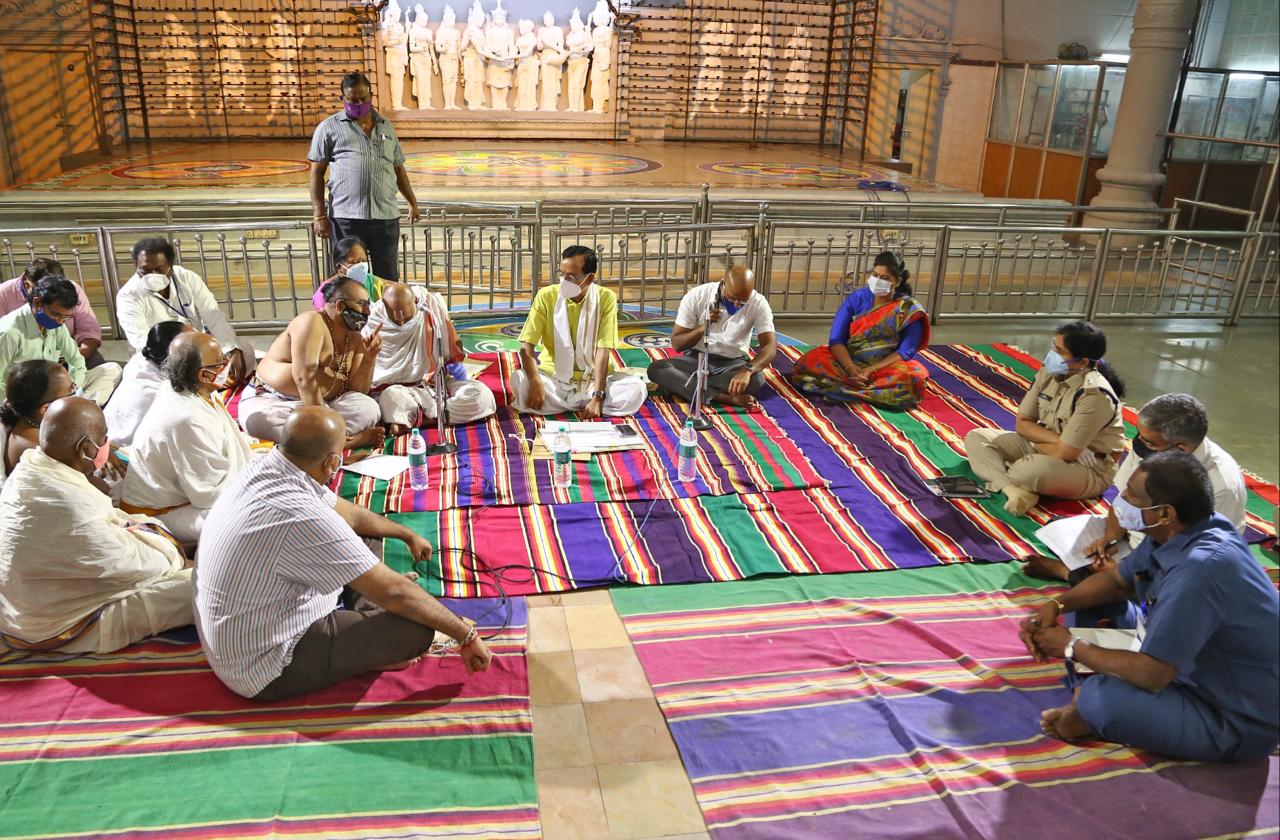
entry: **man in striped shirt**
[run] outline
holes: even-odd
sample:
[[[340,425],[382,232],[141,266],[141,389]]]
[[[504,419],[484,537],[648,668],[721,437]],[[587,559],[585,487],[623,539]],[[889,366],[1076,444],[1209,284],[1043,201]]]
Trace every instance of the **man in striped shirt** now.
[[[374,275],[387,280],[398,280],[399,213],[397,189],[408,201],[410,223],[416,222],[419,216],[416,198],[404,164],[405,158],[392,123],[372,109],[370,82],[362,73],[350,73],[341,80],[344,111],[326,118],[315,129],[308,157],[311,163],[310,194],[314,210],[314,224],[317,235],[337,240],[357,236],[367,245]],[[325,203],[325,178],[328,173],[329,202]]]
[[[250,699],[275,701],[315,691],[362,673],[410,666],[430,648],[436,630],[457,639],[468,672],[485,671],[492,655],[472,624],[454,614],[411,581],[382,564],[360,537],[402,539],[416,560],[426,560],[431,555],[431,544],[411,530],[336,497],[327,487],[341,468],[345,429],[339,414],[323,406],[297,408],[286,424],[280,447],[247,467],[215,503],[201,536],[194,600],[197,628],[213,671],[234,692]],[[336,609],[341,595],[349,609]]]

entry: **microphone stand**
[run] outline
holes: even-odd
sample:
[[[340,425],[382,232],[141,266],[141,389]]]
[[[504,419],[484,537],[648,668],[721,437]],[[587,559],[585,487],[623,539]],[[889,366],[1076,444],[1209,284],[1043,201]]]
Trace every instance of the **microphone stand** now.
[[[437,418],[437,442],[427,447],[427,455],[448,454],[456,452],[458,448],[456,444],[445,439],[447,424],[447,411],[446,362],[448,349],[445,336],[447,332],[425,305],[420,304],[420,309],[426,317],[431,318],[435,332],[436,356],[437,366],[434,376],[435,397]]]
[[[709,348],[708,335],[712,324],[709,310],[704,316],[704,334],[695,377],[695,384],[689,417],[690,422],[695,430],[704,431],[711,427],[711,423],[704,415],[704,407],[703,403],[708,372],[708,360]],[[714,306],[719,307],[719,289]]]

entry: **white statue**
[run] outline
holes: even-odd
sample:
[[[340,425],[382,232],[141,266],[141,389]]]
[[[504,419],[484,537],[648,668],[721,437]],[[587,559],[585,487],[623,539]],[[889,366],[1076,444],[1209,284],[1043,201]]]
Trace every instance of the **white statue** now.
[[[507,22],[507,12],[501,5],[501,0],[497,0],[496,5],[485,28],[483,54],[487,61],[486,78],[490,93],[490,107],[494,110],[508,110],[508,102],[516,58],[518,52],[514,32]]]
[[[811,42],[806,27],[798,24],[793,34],[784,45],[783,58],[787,63],[787,68],[783,86],[783,94],[784,114],[804,114],[806,110],[807,96],[810,89],[809,75],[810,51]]]
[[[400,110],[404,108],[403,101],[405,76],[408,65],[408,33],[402,21],[403,13],[396,0],[392,0],[384,13],[382,27],[382,41],[385,58],[385,67],[389,82],[390,110]]]
[[[540,111],[558,111],[558,101],[561,91],[564,65],[570,54],[565,48],[565,40],[563,28],[555,25],[554,13],[547,11],[543,17],[544,26],[538,30],[539,60],[541,68],[541,96]]]
[[[415,15],[409,36],[410,67],[418,109],[426,110],[433,109],[432,100],[433,78],[438,68],[434,46],[434,37],[428,23],[427,13],[422,5],[418,3],[415,7]]]
[[[274,123],[282,111],[288,119],[298,95],[296,68],[297,50],[292,27],[284,17],[278,14],[272,16],[271,36],[264,41],[263,50],[270,60],[268,78],[268,100],[271,104],[267,122]]]
[[[463,33],[460,46],[462,57],[463,91],[468,110],[484,110],[485,62],[481,51],[485,48],[485,35],[484,31],[485,15],[479,1],[475,1],[469,13],[467,26]]]
[[[243,54],[244,50],[252,50],[252,43],[250,37],[244,29],[238,25],[230,13],[224,10],[217,10],[215,16],[218,46],[219,64],[225,97],[229,105],[236,108],[243,108],[249,82]]]
[[[701,101],[695,104],[695,110],[700,110],[699,106],[702,102],[706,102],[706,110],[714,113],[718,111],[718,103],[723,94],[725,78],[723,56],[728,52],[733,39],[732,33],[727,25],[713,18],[704,23],[697,42],[700,55],[698,76],[695,84],[696,98]]]
[[[743,75],[742,88],[742,104],[740,111],[744,113],[757,109],[768,109],[774,86],[773,63],[776,56],[773,40],[769,32],[764,30],[761,24],[755,23],[744,42],[742,53],[749,62]]]
[[[538,40],[535,34],[533,21],[526,19],[518,20],[519,36],[516,41],[516,111],[533,111],[537,109],[537,90],[539,74],[539,59],[536,53]]]
[[[461,33],[456,25],[456,14],[450,5],[446,5],[442,14],[442,20],[435,33],[435,50],[441,77],[443,106],[444,110],[459,110],[456,102],[457,86],[459,73]]]
[[[194,116],[192,97],[193,87],[198,81],[189,75],[196,57],[194,41],[174,15],[166,15],[161,42],[161,51],[165,73],[164,96],[168,110],[186,109],[189,116]]]
[[[569,103],[566,110],[570,112],[581,112],[585,111],[584,100],[586,78],[590,56],[593,48],[592,38],[581,17],[579,9],[574,8],[570,22],[570,32],[565,43],[569,52],[568,69],[568,93]]]
[[[590,75],[590,85],[592,106],[591,110],[595,113],[604,113],[610,97],[611,67],[612,55],[616,37],[613,27],[614,17],[604,0],[599,0],[590,17],[593,48]]]

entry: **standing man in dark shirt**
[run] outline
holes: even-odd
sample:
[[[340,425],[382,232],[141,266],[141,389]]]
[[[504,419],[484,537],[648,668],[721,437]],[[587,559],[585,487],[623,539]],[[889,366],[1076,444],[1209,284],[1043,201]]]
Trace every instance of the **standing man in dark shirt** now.
[[[308,158],[311,162],[310,192],[317,234],[337,241],[354,235],[366,244],[372,264],[372,274],[387,280],[398,281],[399,211],[396,192],[403,194],[409,205],[409,220],[411,224],[419,219],[417,203],[404,163],[405,158],[391,122],[372,109],[370,82],[362,73],[349,73],[340,82],[345,110],[324,120],[315,129]],[[329,199],[326,207],[325,194],[325,172],[329,172]]]

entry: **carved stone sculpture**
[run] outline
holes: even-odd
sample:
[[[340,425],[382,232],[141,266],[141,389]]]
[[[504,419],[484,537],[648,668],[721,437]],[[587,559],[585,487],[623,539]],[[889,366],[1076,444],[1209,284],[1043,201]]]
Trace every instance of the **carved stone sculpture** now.
[[[696,82],[697,97],[705,104],[708,111],[717,112],[725,84],[724,57],[732,47],[733,35],[727,25],[713,18],[704,23],[698,39],[698,47],[700,55],[699,70]]]
[[[291,111],[292,103],[297,95],[296,73],[297,51],[292,27],[284,17],[278,14],[272,16],[271,29],[271,36],[264,41],[263,48],[269,60],[268,85],[268,99],[270,106],[267,122],[275,122],[281,113],[288,115]]]
[[[774,87],[773,65],[776,55],[772,36],[758,23],[752,27],[743,43],[742,54],[748,63],[743,75],[742,86],[742,104],[740,111],[745,113],[755,109],[768,109]]]
[[[517,48],[514,32],[507,22],[507,14],[498,0],[485,29],[485,48],[483,54],[487,61],[486,78],[490,93],[490,107],[494,110],[508,110],[508,100],[512,84]]]
[[[585,108],[585,91],[586,79],[590,57],[593,47],[592,38],[581,17],[579,9],[574,8],[570,22],[570,30],[566,42],[566,46],[569,52],[568,69],[568,106],[566,110],[570,112],[583,112]]]
[[[184,109],[193,117],[194,111],[191,96],[195,79],[188,76],[193,67],[195,58],[195,42],[174,15],[166,15],[161,43],[161,51],[165,73],[165,102],[168,110],[174,111]]]
[[[456,15],[451,6],[446,5],[442,14],[442,20],[435,33],[435,48],[441,77],[443,109],[448,110],[457,110],[461,108],[456,104],[457,86],[459,73],[461,33],[456,25]]]
[[[570,54],[565,48],[565,36],[562,28],[555,25],[554,15],[548,10],[543,17],[544,26],[538,30],[539,60],[541,71],[541,96],[540,111],[558,111],[558,101],[561,91],[564,65]]]
[[[433,109],[432,98],[433,79],[438,69],[434,45],[434,36],[430,28],[426,11],[419,3],[415,8],[415,15],[409,37],[410,67],[418,109],[426,110]]]
[[[592,25],[591,33],[593,46],[590,75],[591,110],[595,113],[605,113],[610,97],[611,68],[613,50],[616,42],[616,35],[613,27],[614,17],[604,0],[600,0],[591,14],[590,21]]]
[[[225,97],[228,103],[238,110],[244,107],[248,84],[248,75],[246,71],[243,51],[252,49],[251,39],[244,29],[238,25],[230,13],[224,10],[217,10],[215,15],[219,62]]]
[[[393,0],[384,12],[382,27],[382,41],[385,59],[385,68],[389,83],[390,110],[403,110],[404,84],[406,71],[408,66],[408,33],[402,21],[403,13],[398,4]]]
[[[539,60],[536,52],[538,40],[535,34],[533,21],[526,19],[518,20],[519,36],[516,41],[517,54],[516,61],[516,111],[533,111],[537,109],[537,90],[539,74]]]
[[[784,114],[805,114],[808,94],[810,89],[809,74],[809,67],[811,59],[811,41],[807,29],[802,25],[797,25],[795,30],[784,46],[783,59],[787,64],[786,73],[783,86],[783,96]]]
[[[468,110],[485,110],[484,98],[485,76],[485,61],[481,51],[485,48],[485,35],[484,31],[485,15],[479,1],[475,1],[469,13],[467,26],[463,33],[460,46],[462,58],[463,92]]]

